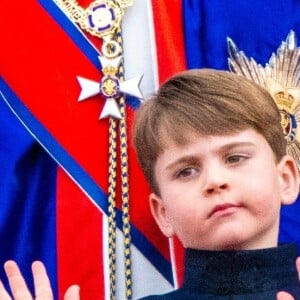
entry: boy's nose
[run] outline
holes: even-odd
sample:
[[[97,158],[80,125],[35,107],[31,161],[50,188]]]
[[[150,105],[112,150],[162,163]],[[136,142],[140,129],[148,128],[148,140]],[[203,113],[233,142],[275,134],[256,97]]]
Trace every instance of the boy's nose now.
[[[221,170],[220,168],[216,170],[218,171],[209,170],[206,172],[204,182],[203,188],[203,192],[205,196],[209,196],[213,194],[217,194],[227,190],[229,187],[229,183],[228,176],[226,174],[225,170]]]
[[[228,189],[228,184],[226,183],[214,183],[206,187],[206,189],[204,191],[206,195],[210,195],[215,193],[219,193]]]

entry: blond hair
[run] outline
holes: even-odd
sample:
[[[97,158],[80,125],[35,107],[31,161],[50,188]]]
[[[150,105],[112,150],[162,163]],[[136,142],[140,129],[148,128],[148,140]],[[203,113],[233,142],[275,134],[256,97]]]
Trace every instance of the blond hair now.
[[[154,167],[159,154],[167,147],[163,137],[181,146],[187,142],[186,133],[192,131],[202,136],[221,135],[230,135],[245,129],[252,128],[262,135],[270,145],[278,162],[286,154],[286,143],[280,123],[280,115],[277,106],[269,93],[258,85],[241,76],[228,72],[209,69],[191,70],[180,73],[172,77],[161,86],[156,95],[143,103],[137,112],[134,126],[133,139],[139,163],[150,186],[154,192],[159,193],[159,189],[154,174]]]

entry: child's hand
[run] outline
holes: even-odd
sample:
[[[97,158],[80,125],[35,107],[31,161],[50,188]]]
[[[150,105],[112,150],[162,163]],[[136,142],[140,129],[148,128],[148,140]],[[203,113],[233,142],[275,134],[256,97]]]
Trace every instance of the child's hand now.
[[[14,298],[11,298],[0,280],[0,300],[34,300],[19,269],[17,265],[14,261],[7,261],[4,265],[5,271],[8,278],[12,293]],[[32,270],[34,281],[36,300],[53,300],[53,296],[51,287],[48,276],[45,269],[44,265],[40,262],[37,261],[32,264]],[[79,293],[79,287],[75,285],[69,288],[65,293],[64,300],[80,300]]]
[[[277,295],[277,300],[295,300],[293,296],[286,292],[279,292]]]
[[[283,291],[277,294],[277,300],[294,300],[294,297],[288,293]],[[297,267],[299,282],[300,280],[300,257],[298,257],[296,261],[296,267]]]

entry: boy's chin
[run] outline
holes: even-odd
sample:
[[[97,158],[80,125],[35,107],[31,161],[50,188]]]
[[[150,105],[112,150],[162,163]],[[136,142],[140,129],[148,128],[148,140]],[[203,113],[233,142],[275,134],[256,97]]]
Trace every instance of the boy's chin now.
[[[248,243],[250,242],[246,239],[240,236],[239,237],[235,235],[234,237],[233,235],[226,238],[223,237],[219,239],[215,239],[215,242],[211,244],[212,245],[205,250],[220,251],[228,251],[249,250],[257,248],[258,248],[258,244],[254,243]]]
[[[226,244],[218,245],[213,249],[211,250],[220,251],[234,251],[245,250],[249,250],[249,248],[245,245],[238,243],[224,243]]]
[[[278,244],[274,243],[274,244],[256,242],[252,242],[240,240],[227,240],[229,241],[224,241],[220,243],[214,245],[208,249],[206,250],[219,251],[234,251],[251,250],[255,250],[265,248],[275,247]]]
[[[261,233],[250,226],[246,228],[235,222],[230,222],[218,228],[215,228],[213,235],[211,235],[207,241],[207,245],[211,245],[210,250],[219,250],[217,251],[226,250],[249,250],[262,248],[266,248],[270,240],[268,233]]]

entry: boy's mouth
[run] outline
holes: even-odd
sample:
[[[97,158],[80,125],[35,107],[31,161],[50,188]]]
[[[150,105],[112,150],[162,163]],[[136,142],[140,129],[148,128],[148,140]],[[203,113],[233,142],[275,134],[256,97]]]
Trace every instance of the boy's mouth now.
[[[209,217],[216,216],[221,216],[230,214],[234,213],[237,209],[241,207],[241,205],[230,203],[223,203],[225,204],[220,204],[215,206],[212,210],[209,215]]]

